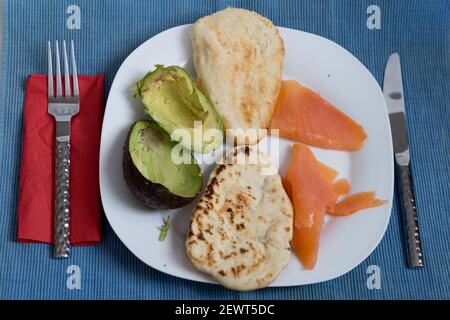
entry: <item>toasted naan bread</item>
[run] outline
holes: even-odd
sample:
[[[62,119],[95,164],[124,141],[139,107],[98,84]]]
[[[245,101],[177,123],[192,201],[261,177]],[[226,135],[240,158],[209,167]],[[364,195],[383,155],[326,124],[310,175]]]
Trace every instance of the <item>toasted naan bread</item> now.
[[[290,256],[290,240],[292,236],[293,212],[292,204],[283,188],[279,174],[275,171],[267,174],[268,157],[261,153],[257,155],[264,161],[252,161],[257,151],[247,146],[233,148],[230,158],[217,166],[211,174],[208,184],[202,197],[193,211],[186,245],[187,255],[195,266],[201,271],[209,274],[227,288],[238,290],[250,290],[265,287],[273,281],[288,263]]]
[[[284,45],[277,28],[274,27],[271,21],[254,12],[243,9],[228,8],[197,20],[193,28],[192,36],[193,59],[198,78],[198,83],[211,99],[222,118],[226,129],[267,129],[269,125],[280,87],[284,60]],[[256,144],[265,134],[265,130],[256,134],[245,134],[245,132],[232,132],[228,130],[227,134],[231,134],[235,144]]]

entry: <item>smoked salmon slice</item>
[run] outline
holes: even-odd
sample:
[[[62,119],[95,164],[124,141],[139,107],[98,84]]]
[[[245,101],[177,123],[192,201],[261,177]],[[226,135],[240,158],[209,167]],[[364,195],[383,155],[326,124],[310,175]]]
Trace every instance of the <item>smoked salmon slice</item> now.
[[[287,178],[282,178],[282,183],[283,187],[286,192],[286,193],[291,200],[292,202],[292,188],[290,182]]]
[[[337,171],[330,167],[319,161],[317,161],[319,168],[319,170],[323,178],[327,181],[331,183],[333,183],[337,177],[339,173]]]
[[[334,169],[330,167],[319,161],[317,161],[319,168],[320,173],[325,180],[331,183],[334,182],[339,173]],[[347,194],[350,190],[350,186],[349,182],[345,179],[339,179],[333,186],[335,192],[338,196]],[[287,178],[282,178],[282,182],[284,189],[289,197],[291,198],[292,194],[292,188],[290,182]]]
[[[332,207],[327,210],[327,213],[334,216],[347,216],[361,210],[380,206],[386,204],[387,202],[386,200],[382,200],[375,198],[375,192],[361,192],[349,196],[343,200],[339,202]]]
[[[295,143],[292,149],[293,155],[292,160],[287,169],[286,175],[283,181],[283,185],[293,204],[294,210],[294,219],[293,234],[291,245],[296,255],[306,269],[313,269],[316,263],[320,239],[320,234],[324,221],[325,212],[335,216],[346,216],[361,210],[382,205],[388,202],[375,198],[375,192],[362,192],[352,195],[341,201],[337,202],[340,197],[349,193],[351,189],[351,185],[347,179],[340,179],[335,181],[339,173],[332,168],[318,161],[309,147],[300,143]]]
[[[293,159],[287,170],[285,181],[288,194],[290,193],[294,208],[294,227],[293,238],[291,244],[296,254],[306,269],[312,269],[316,263],[320,237],[320,233],[324,220],[326,208],[335,204],[337,200],[337,196],[333,188],[333,183],[329,180],[330,175],[334,173],[318,161],[310,149],[305,145],[298,143],[293,145]]]
[[[367,138],[364,128],[312,90],[303,86],[295,80],[286,80],[282,82],[274,113],[272,117],[270,128],[279,130],[279,136],[310,145],[328,149],[351,151],[359,150],[363,145]]]
[[[347,179],[338,179],[333,185],[333,190],[338,198],[343,195],[345,195],[349,193],[351,189],[351,186]]]

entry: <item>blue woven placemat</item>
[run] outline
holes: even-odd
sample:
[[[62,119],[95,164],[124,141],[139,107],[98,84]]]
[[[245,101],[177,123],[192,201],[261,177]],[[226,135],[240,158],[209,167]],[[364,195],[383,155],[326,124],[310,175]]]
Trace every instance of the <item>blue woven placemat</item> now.
[[[0,115],[0,299],[249,299],[450,299],[450,40],[450,1],[385,1],[381,0],[301,1],[297,0],[279,1],[218,1],[197,0],[187,1],[73,0],[49,1],[3,0],[4,35]],[[74,248],[70,260],[51,260],[51,246],[36,244],[20,244],[16,243],[18,178],[23,127],[22,112],[25,78],[32,73],[46,73],[46,41],[50,39],[74,39],[77,44],[79,72],[86,74],[105,73],[107,91],[123,59],[142,42],[167,28],[193,22],[200,17],[230,5],[252,9],[268,17],[277,25],[302,30],[323,36],[337,42],[352,53],[381,81],[388,55],[395,51],[401,53],[412,156],[414,160],[414,175],[426,264],[423,270],[408,270],[405,263],[396,194],[391,221],[383,241],[368,259],[349,273],[337,279],[322,284],[284,288],[270,288],[248,293],[234,292],[215,285],[201,284],[172,277],[156,271],[142,263],[126,249],[105,221],[103,242],[99,246]],[[73,3],[81,8],[81,30],[67,30],[66,25],[66,9]],[[377,4],[381,10],[381,29],[369,30],[366,25],[368,5]],[[81,289],[69,290],[66,285],[68,265],[79,265],[81,272]],[[381,289],[369,289],[367,285],[368,269],[372,265],[379,266]]]

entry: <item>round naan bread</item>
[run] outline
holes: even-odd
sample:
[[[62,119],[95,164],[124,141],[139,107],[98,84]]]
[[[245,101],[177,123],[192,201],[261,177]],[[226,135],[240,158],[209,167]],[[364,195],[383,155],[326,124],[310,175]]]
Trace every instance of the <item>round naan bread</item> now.
[[[250,290],[265,287],[273,281],[284,267],[288,264],[291,252],[289,243],[292,237],[293,211],[292,205],[282,185],[280,176],[270,163],[268,157],[248,146],[234,148],[227,158],[213,170],[203,195],[193,211],[186,246],[187,254],[191,261],[200,271],[208,273],[227,288],[238,290]]]
[[[283,42],[278,30],[268,19],[254,12],[237,8],[227,8],[211,15],[200,18],[195,24],[192,31],[193,60],[199,84],[206,92],[222,118],[225,127],[231,141],[235,140],[236,145],[255,144],[266,134],[275,106],[281,84],[285,50]]]

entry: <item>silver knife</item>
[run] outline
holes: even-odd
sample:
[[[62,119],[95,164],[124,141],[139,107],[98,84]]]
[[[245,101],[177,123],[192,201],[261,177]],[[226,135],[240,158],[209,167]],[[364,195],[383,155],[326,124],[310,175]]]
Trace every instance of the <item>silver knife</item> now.
[[[405,111],[403,88],[401,71],[400,58],[398,53],[393,53],[389,58],[386,67],[384,76],[383,91],[389,113],[395,159],[398,185],[400,194],[406,244],[408,265],[410,268],[423,267],[424,263],[421,243],[416,205],[411,168],[411,163],[408,138],[406,126]]]

